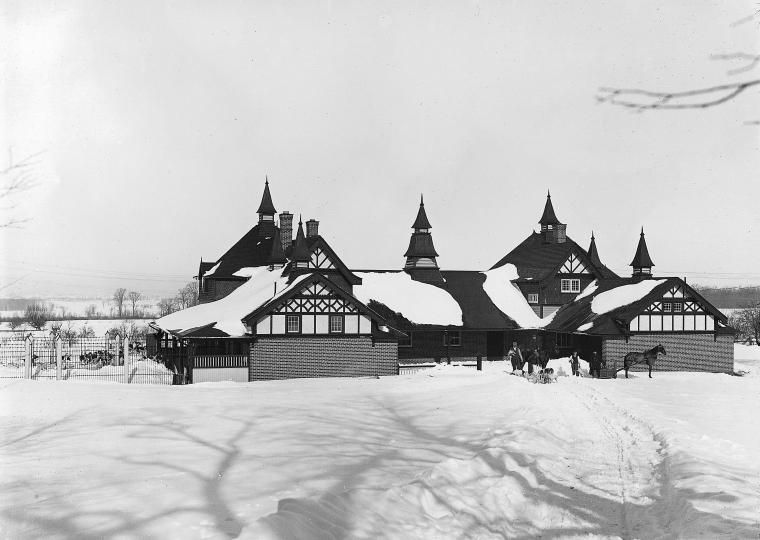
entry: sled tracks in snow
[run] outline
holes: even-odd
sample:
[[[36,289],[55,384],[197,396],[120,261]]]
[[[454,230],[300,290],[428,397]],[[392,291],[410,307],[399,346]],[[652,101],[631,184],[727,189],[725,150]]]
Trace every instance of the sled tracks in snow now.
[[[597,421],[608,443],[611,442],[614,449],[614,461],[608,458],[605,462],[608,466],[614,464],[614,473],[617,477],[617,492],[619,519],[619,535],[623,538],[659,538],[673,536],[673,526],[683,518],[675,514],[680,510],[675,507],[672,495],[674,491],[671,481],[667,443],[651,426],[592,387],[587,385],[582,388],[578,386],[571,391],[579,401]],[[604,449],[610,446],[600,444]]]

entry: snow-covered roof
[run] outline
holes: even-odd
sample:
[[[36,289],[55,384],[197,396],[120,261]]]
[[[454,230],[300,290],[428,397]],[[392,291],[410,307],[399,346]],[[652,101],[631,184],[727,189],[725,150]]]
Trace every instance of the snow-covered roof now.
[[[668,280],[662,279],[647,279],[636,283],[624,285],[602,292],[595,296],[591,303],[591,309],[594,314],[603,314],[623,306],[631,304],[641,299],[652,291],[653,289]]]
[[[353,272],[362,279],[361,285],[355,285],[353,289],[354,296],[365,304],[372,300],[382,303],[394,311],[400,313],[410,321],[416,324],[447,325],[463,325],[461,308],[448,292],[434,285],[414,280],[405,272]]]
[[[246,333],[246,329],[241,319],[263,304],[272,300],[282,295],[294,287],[309,275],[301,275],[288,285],[288,277],[281,275],[281,270],[270,271],[267,267],[249,268],[250,279],[241,285],[224,298],[216,301],[191,307],[157,319],[154,324],[164,330],[176,333],[210,325],[214,323],[211,327],[219,330],[231,336],[242,336]]]
[[[214,274],[221,264],[221,262],[219,262],[215,264],[211,269],[204,273],[203,277],[208,277]]]
[[[518,273],[514,264],[507,263],[502,266],[485,272],[486,278],[483,288],[497,308],[516,322],[522,328],[544,328],[552,319],[554,314],[542,319],[537,316],[520,291],[511,281],[518,279]]]

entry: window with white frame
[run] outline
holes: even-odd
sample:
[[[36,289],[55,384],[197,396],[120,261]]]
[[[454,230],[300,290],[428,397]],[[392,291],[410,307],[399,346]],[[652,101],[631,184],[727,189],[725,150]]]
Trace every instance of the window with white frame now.
[[[301,333],[301,319],[300,315],[286,315],[286,333]]]
[[[673,311],[672,310],[673,304],[669,302],[665,302],[664,304],[663,302],[663,310],[665,313],[669,313]]]
[[[343,315],[330,315],[329,320],[329,333],[344,333],[344,319]]]
[[[674,303],[673,306],[673,312],[679,313],[682,312],[682,304],[680,303]]]
[[[443,334],[443,343],[445,347],[447,344],[447,338],[448,336],[448,346],[456,347],[457,346],[461,346],[461,331],[449,331]]]
[[[561,293],[580,293],[580,279],[561,279]]]
[[[538,298],[538,293],[529,293],[527,296],[528,302],[532,304],[537,304],[539,299]]]

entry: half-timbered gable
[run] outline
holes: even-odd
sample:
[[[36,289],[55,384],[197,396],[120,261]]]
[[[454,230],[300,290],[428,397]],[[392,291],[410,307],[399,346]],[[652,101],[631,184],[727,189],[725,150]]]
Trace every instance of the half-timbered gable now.
[[[670,283],[666,292],[643,309],[636,316],[631,318],[627,328],[631,333],[642,332],[705,332],[712,333],[726,323],[726,317],[718,310],[705,301],[702,297],[684,283]]]
[[[375,328],[383,324],[383,320],[379,315],[335,284],[320,274],[315,274],[303,280],[296,288],[274,301],[264,304],[243,319],[253,335],[371,335],[373,331],[373,319]]]
[[[301,268],[292,263],[286,269],[295,275],[316,271],[325,276],[342,288],[350,292],[352,287],[361,283],[361,279],[350,270],[322,236],[317,235],[305,238],[305,244],[307,252],[303,258],[305,262]]]

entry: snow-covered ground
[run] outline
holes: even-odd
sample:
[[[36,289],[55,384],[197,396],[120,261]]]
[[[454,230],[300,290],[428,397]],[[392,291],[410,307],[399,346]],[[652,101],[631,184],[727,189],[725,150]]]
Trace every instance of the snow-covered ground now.
[[[503,364],[489,365],[483,373],[464,367],[443,366],[412,375],[386,378],[294,380],[244,384],[212,383],[180,387],[90,384],[75,382],[0,381],[0,536],[10,538],[460,538],[696,538],[757,538],[760,531],[760,385],[758,348],[738,349],[737,364],[752,370],[748,377],[695,373],[666,373],[613,380],[561,377],[553,384],[535,384],[505,373]]]

